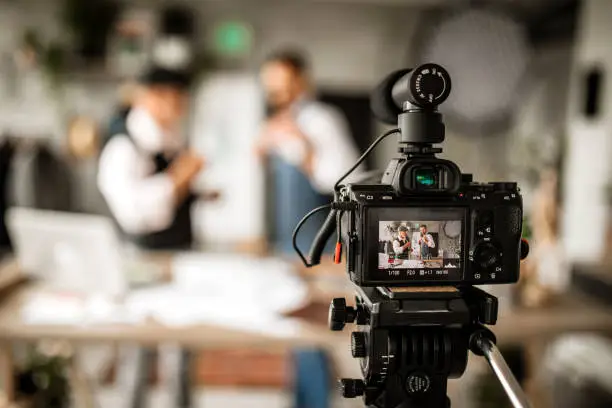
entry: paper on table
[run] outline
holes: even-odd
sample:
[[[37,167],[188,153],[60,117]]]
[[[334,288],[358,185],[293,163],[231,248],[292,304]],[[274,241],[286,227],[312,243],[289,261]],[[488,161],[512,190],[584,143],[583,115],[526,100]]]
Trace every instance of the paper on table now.
[[[29,299],[22,309],[22,316],[25,323],[33,325],[74,325],[82,323],[85,317],[85,298],[71,295],[65,295],[54,293],[45,293],[39,294]]]
[[[296,336],[299,332],[300,324],[297,320],[282,317],[270,311],[257,307],[250,307],[231,301],[220,301],[216,298],[209,298],[186,293],[172,285],[162,287],[137,290],[128,296],[124,305],[115,304],[99,297],[71,295],[56,293],[45,293],[37,295],[28,300],[22,309],[22,316],[26,325],[50,325],[73,326],[109,324],[139,324],[150,318],[170,327],[177,327],[201,324],[209,324],[278,337],[287,337]]]
[[[293,265],[276,258],[257,258],[245,255],[231,254],[207,254],[185,253],[174,258],[173,265],[174,281],[177,288],[183,291],[218,302],[217,307],[233,307],[256,308],[261,311],[269,311],[277,314],[290,312],[303,306],[307,300],[308,290],[307,286],[295,272]]]
[[[107,296],[54,292],[50,291],[37,294],[29,299],[24,305],[21,310],[23,321],[30,325],[66,325],[70,326],[96,324],[138,323],[143,320],[139,316],[126,313],[123,306],[113,302]]]
[[[113,303],[100,296],[79,297],[62,295],[57,293],[45,293],[32,298],[23,308],[24,321],[29,324],[70,325],[123,323],[137,323],[151,317],[168,326],[184,326],[202,324],[211,324],[246,331],[281,337],[298,336],[300,325],[299,320],[282,317],[282,313],[296,309],[307,301],[307,287],[295,273],[291,265],[277,259],[260,259],[234,254],[225,255],[185,254],[176,256],[173,266],[175,282],[164,286],[134,290],[128,294],[123,305]]]
[[[300,324],[298,320],[283,317],[277,314],[254,305],[249,305],[230,299],[221,300],[216,297],[211,297],[204,295],[188,294],[173,285],[135,291],[128,297],[125,306],[128,313],[134,317],[140,319],[152,318],[161,323],[168,326],[185,326],[201,324],[210,324],[234,329],[280,337],[290,337],[299,334]]]
[[[152,317],[164,324],[171,326],[179,326],[195,324],[211,324],[246,331],[282,337],[298,335],[300,324],[298,320],[286,318],[280,315],[300,307],[307,301],[307,285],[296,275],[292,265],[279,259],[264,259],[235,254],[208,254],[187,253],[175,256],[172,267],[175,282],[169,286],[133,291],[125,304],[130,314],[141,318]]]

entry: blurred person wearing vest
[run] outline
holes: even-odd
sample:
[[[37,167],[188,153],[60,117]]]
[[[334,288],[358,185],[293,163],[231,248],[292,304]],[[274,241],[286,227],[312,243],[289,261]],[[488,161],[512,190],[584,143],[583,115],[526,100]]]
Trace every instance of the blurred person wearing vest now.
[[[195,201],[190,187],[203,165],[203,159],[184,147],[180,126],[187,109],[190,76],[186,73],[153,67],[142,76],[139,90],[135,94],[132,105],[121,110],[111,123],[111,128],[99,160],[98,186],[120,228],[129,240],[144,249],[184,249],[190,247],[193,239],[190,212],[191,204]]]
[[[190,207],[196,199],[190,187],[203,166],[203,159],[184,147],[184,140],[181,134],[181,124],[187,109],[189,94],[190,77],[186,73],[153,66],[142,76],[138,87],[131,96],[129,103],[123,103],[110,123],[109,131],[100,156],[98,172],[98,186],[115,220],[127,239],[143,250],[182,250],[191,248],[193,239]],[[177,406],[188,408],[191,404],[189,369],[191,362],[191,353],[187,350],[177,350],[170,348],[176,352],[166,351],[159,353],[160,365],[168,379],[173,385]],[[140,348],[136,349],[126,348],[127,358],[137,371],[128,381],[135,381],[128,404],[135,408],[146,406],[145,393],[149,371],[157,353],[152,349]]]

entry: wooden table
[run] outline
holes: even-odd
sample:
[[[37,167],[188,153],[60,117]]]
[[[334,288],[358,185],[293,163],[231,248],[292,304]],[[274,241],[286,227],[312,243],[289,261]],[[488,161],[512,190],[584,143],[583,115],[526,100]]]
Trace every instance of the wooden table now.
[[[276,353],[302,346],[325,348],[346,347],[349,340],[349,333],[330,332],[321,313],[322,299],[327,303],[331,297],[345,294],[344,290],[338,292],[337,288],[346,282],[342,276],[332,273],[330,278],[341,285],[332,285],[326,289],[312,282],[311,299],[318,303],[316,323],[312,319],[296,318],[299,322],[299,329],[292,336],[284,337],[248,332],[210,325],[195,325],[187,327],[170,327],[151,321],[138,324],[101,324],[77,326],[71,325],[29,325],[22,318],[22,308],[45,289],[42,285],[28,282],[15,287],[23,278],[15,264],[9,264],[5,268],[9,273],[0,268],[0,283],[11,283],[12,290],[6,290],[0,298],[0,365],[2,380],[0,388],[7,391],[9,400],[13,400],[15,396],[10,393],[13,389],[12,376],[14,368],[12,349],[13,344],[20,342],[32,342],[46,339],[67,341],[74,344],[115,343],[149,346],[167,343],[195,350],[228,349],[249,349],[267,351]],[[313,277],[307,273],[304,278],[308,281],[312,281]],[[304,315],[298,312],[297,316]]]
[[[518,309],[499,317],[497,325],[492,327],[500,344],[528,344],[533,341],[540,341],[545,338],[551,339],[559,335],[574,332],[594,332],[612,336],[612,307],[606,306],[590,299],[583,294],[569,293],[556,303],[547,307],[531,309],[526,308]]]
[[[0,341],[54,339],[81,342],[131,342],[146,345],[168,342],[176,343],[186,347],[207,348],[242,346],[271,349],[309,345],[334,345],[345,340],[346,336],[332,332],[322,325],[300,320],[300,328],[295,336],[277,337],[208,325],[199,325],[184,327],[169,327],[153,322],[130,325],[110,325],[100,324],[80,326],[29,325],[24,322],[21,316],[22,306],[33,296],[40,292],[41,288],[31,284],[27,284],[15,290],[0,303]],[[569,296],[558,304],[546,308],[534,309],[519,309],[500,317],[497,325],[492,327],[500,343],[519,344],[544,337],[551,338],[563,333],[588,331],[612,334],[612,308],[603,307],[579,295]]]
[[[197,325],[185,327],[168,327],[152,321],[139,324],[99,324],[79,326],[45,325],[28,325],[22,319],[22,306],[43,289],[39,286],[28,284],[12,292],[0,305],[0,341],[31,341],[45,339],[67,340],[73,342],[127,342],[148,345],[169,342],[186,347],[199,348],[225,348],[237,346],[277,350],[281,348],[309,345],[325,346],[338,341],[343,341],[346,337],[330,331],[323,325],[300,321],[301,327],[296,334],[288,337],[278,337],[208,325]]]
[[[0,302],[0,356],[4,375],[12,371],[12,364],[10,346],[12,342],[25,341],[37,341],[43,339],[56,339],[79,343],[94,343],[105,342],[150,345],[167,342],[195,349],[207,349],[237,347],[270,350],[288,349],[298,346],[318,346],[326,348],[347,347],[349,329],[341,333],[330,332],[324,325],[302,321],[300,329],[296,335],[284,338],[270,336],[209,325],[199,325],[187,327],[168,327],[152,322],[130,325],[51,326],[45,325],[28,325],[22,320],[21,307],[41,289],[34,284],[24,284],[14,290]],[[517,310],[500,317],[498,324],[492,328],[497,335],[499,344],[520,344],[528,346],[540,344],[564,333],[587,331],[612,335],[612,310],[578,295],[566,295],[560,302],[547,308]],[[11,376],[3,375],[2,389],[12,390]],[[328,299],[338,294],[332,290],[319,297]],[[340,280],[345,278],[338,276]]]

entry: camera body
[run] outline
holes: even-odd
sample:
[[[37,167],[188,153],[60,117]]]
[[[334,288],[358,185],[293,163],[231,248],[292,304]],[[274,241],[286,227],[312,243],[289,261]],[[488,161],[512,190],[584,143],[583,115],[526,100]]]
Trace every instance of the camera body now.
[[[516,183],[502,182],[475,183],[470,175],[462,174],[453,162],[435,158],[393,159],[379,184],[348,184],[341,194],[341,200],[352,203],[355,210],[343,215],[343,240],[346,246],[347,269],[351,280],[358,286],[405,286],[448,285],[452,286],[513,283],[518,280],[521,255],[522,199]]]

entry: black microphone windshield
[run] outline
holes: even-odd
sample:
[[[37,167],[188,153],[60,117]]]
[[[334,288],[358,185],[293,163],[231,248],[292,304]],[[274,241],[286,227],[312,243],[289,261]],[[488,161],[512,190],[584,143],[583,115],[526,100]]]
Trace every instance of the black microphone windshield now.
[[[392,94],[393,87],[399,79],[411,71],[411,69],[402,69],[394,72],[387,76],[372,92],[370,98],[370,104],[371,110],[376,118],[383,122],[390,124],[397,125],[398,116],[402,111],[402,107],[397,105],[393,99]]]

